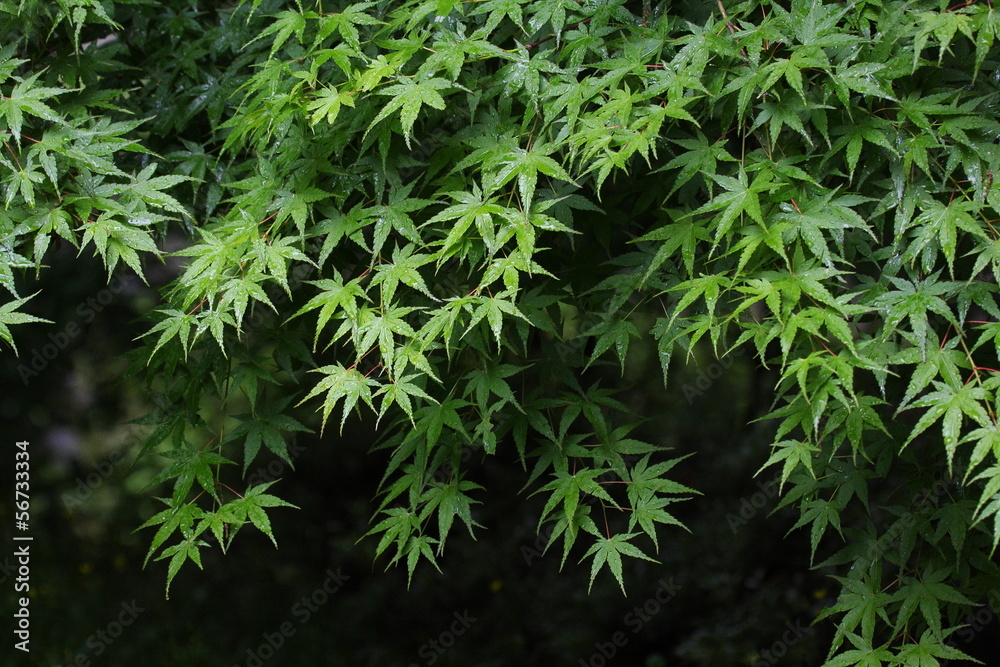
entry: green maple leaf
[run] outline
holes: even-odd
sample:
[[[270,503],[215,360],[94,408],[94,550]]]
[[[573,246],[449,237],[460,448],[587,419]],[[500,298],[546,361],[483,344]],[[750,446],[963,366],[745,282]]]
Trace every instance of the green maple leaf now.
[[[628,541],[637,535],[637,533],[615,534],[609,538],[598,536],[595,544],[586,552],[581,561],[593,556],[590,579],[588,587],[589,592],[597,574],[603,566],[607,565],[619,584],[624,595],[625,591],[622,573],[622,562],[621,558],[623,555],[653,562],[659,562],[647,556],[637,547]]]
[[[400,110],[400,119],[407,147],[412,148],[410,143],[413,127],[420,110],[423,105],[439,110],[444,110],[446,106],[445,100],[438,91],[453,87],[452,82],[441,78],[433,78],[420,82],[407,78],[402,78],[400,83],[391,85],[377,93],[381,95],[392,96],[391,100],[386,104],[371,122],[365,132],[365,137],[376,124],[396,111]]]
[[[372,388],[378,388],[381,384],[378,380],[367,377],[354,367],[346,368],[339,364],[314,368],[312,372],[324,373],[325,377],[318,382],[309,393],[298,405],[315,396],[326,392],[323,405],[322,425],[325,426],[330,414],[338,402],[343,401],[341,426],[342,430],[348,414],[360,401],[373,408],[372,395]]]
[[[52,324],[52,321],[16,311],[19,307],[38,294],[37,291],[35,294],[9,302],[0,306],[0,337],[11,345],[17,355],[17,349],[8,325],[15,325],[38,322]]]

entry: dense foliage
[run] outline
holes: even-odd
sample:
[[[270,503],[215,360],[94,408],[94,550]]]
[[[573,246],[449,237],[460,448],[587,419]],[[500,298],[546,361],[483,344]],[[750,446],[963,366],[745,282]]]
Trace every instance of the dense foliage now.
[[[538,525],[562,558],[590,562],[591,580],[606,566],[623,587],[622,557],[654,559],[667,526],[680,526],[669,506],[698,492],[671,478],[685,463],[632,434],[643,418],[618,399],[617,373],[633,360],[636,339],[654,339],[665,383],[671,359],[708,349],[721,358],[744,349],[777,373],[771,455],[759,463],[778,472],[785,505],[798,507],[817,563],[835,573],[840,597],[823,613],[837,625],[828,665],[932,664],[965,655],[946,643],[965,613],[1000,590],[994,553],[1000,536],[999,310],[994,299],[1000,274],[1000,196],[991,183],[1000,166],[996,35],[1000,20],[990,4],[863,0],[850,3],[760,0],[712,6],[573,0],[253,3],[0,1],[0,178],[3,184],[0,334],[13,347],[19,325],[33,322],[30,286],[54,245],[67,244],[103,258],[109,277],[128,268],[143,276],[179,237],[184,268],[166,285],[134,361],[156,405],[140,455],[157,453],[171,460],[154,482],[170,484],[165,509],[148,520],[152,557],[168,560],[167,584],[206,547],[226,547],[248,522],[268,534],[283,499],[241,478],[264,448],[289,462],[287,437],[309,428],[289,414],[297,403],[317,408],[323,429],[378,428],[387,463],[371,534],[392,563],[439,562],[456,520],[471,533],[484,491],[468,474],[484,458],[514,452],[524,467],[524,491],[545,498]]]

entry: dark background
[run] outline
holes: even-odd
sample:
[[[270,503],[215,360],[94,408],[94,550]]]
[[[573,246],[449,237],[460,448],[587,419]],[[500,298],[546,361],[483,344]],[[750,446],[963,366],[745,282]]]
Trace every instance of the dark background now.
[[[164,598],[166,561],[142,563],[154,530],[133,531],[163,506],[154,497],[165,488],[144,488],[164,463],[154,455],[134,461],[145,427],[128,423],[149,408],[141,381],[127,375],[129,350],[143,330],[137,318],[156,303],[155,291],[133,276],[114,276],[109,291],[103,267],[66,249],[54,251],[50,269],[41,275],[34,313],[55,322],[18,328],[19,357],[4,355],[2,371],[3,469],[13,471],[15,441],[31,442],[31,665],[251,665],[260,664],[397,665],[606,664],[636,665],[769,664],[761,652],[773,648],[781,664],[819,664],[829,638],[827,628],[808,624],[835,596],[822,573],[808,570],[808,537],[799,531],[783,537],[794,521],[790,511],[766,517],[777,501],[771,472],[751,477],[766,457],[766,440],[749,421],[766,406],[769,376],[752,368],[746,358],[677,366],[667,390],[640,350],[621,383],[635,412],[649,418],[640,437],[694,455],[677,468],[678,480],[705,494],[674,507],[691,530],[661,531],[660,563],[626,562],[626,597],[607,573],[601,574],[588,594],[589,569],[574,550],[560,573],[561,542],[543,557],[535,524],[542,500],[519,490],[526,478],[510,447],[484,459],[470,451],[467,464],[487,490],[473,516],[487,528],[475,540],[457,526],[440,563],[442,572],[421,565],[408,590],[405,569],[374,560],[375,538],[365,538],[386,453],[369,451],[377,435],[359,421],[349,421],[342,433],[302,434],[291,444],[294,471],[278,459],[259,458],[247,473],[261,481],[279,479],[273,490],[300,508],[272,511],[278,550],[260,532],[247,530],[225,556],[217,546],[204,552],[204,572],[188,565],[174,581],[169,601]],[[5,538],[0,570],[6,609],[14,608],[13,542]],[[13,519],[13,472],[3,475],[0,513]],[[319,592],[329,576],[340,573],[344,585],[332,595]],[[152,285],[170,278],[172,266],[149,267]],[[319,426],[312,405],[295,411],[304,424]],[[112,642],[116,621],[131,621]],[[303,595],[317,602],[314,612],[301,604]]]
[[[110,291],[103,267],[65,248],[52,253],[51,269],[41,274],[34,313],[55,322],[18,327],[19,357],[3,355],[0,407],[4,438],[0,504],[4,534],[0,568],[5,614],[4,664],[73,665],[418,665],[631,665],[688,667],[718,665],[820,665],[831,637],[828,624],[810,625],[818,613],[837,598],[836,581],[809,566],[809,535],[792,528],[796,513],[786,509],[769,516],[778,501],[773,470],[753,476],[767,457],[767,434],[753,418],[766,411],[774,378],[746,358],[677,360],[665,390],[657,364],[645,362],[656,350],[636,348],[620,384],[631,409],[648,419],[636,436],[672,448],[672,454],[694,453],[674,470],[678,480],[704,494],[673,507],[690,530],[661,530],[659,564],[630,560],[625,563],[626,597],[608,572],[601,573],[588,594],[589,566],[575,563],[583,553],[575,549],[560,573],[561,542],[543,557],[535,524],[543,501],[519,490],[526,478],[510,446],[489,458],[470,451],[466,464],[486,490],[473,517],[486,528],[475,541],[457,525],[440,562],[440,573],[422,563],[408,589],[405,568],[374,560],[375,538],[365,538],[386,459],[385,451],[370,451],[377,434],[359,420],[349,420],[342,435],[329,428],[324,435],[302,434],[291,443],[294,471],[278,459],[258,458],[247,474],[256,481],[277,480],[274,491],[301,509],[279,508],[271,512],[278,549],[260,532],[247,529],[224,555],[217,546],[204,551],[204,572],[187,565],[174,581],[169,601],[164,596],[166,560],[142,564],[154,530],[134,530],[163,506],[156,499],[166,488],[145,488],[165,462],[155,456],[134,460],[146,427],[128,423],[150,409],[142,382],[128,374],[128,353],[143,330],[139,317],[156,304],[155,286],[170,279],[174,266],[149,266],[150,288],[133,275],[113,276]],[[15,441],[31,442],[31,655],[12,649],[16,567],[11,538]],[[984,607],[954,644],[996,665],[996,618]],[[318,433],[318,417],[308,403],[294,414]],[[65,346],[34,375],[27,374],[36,353],[52,355],[58,345]]]
[[[174,580],[169,601],[164,596],[166,561],[142,563],[154,530],[133,531],[162,507],[155,498],[164,488],[145,488],[164,462],[154,456],[134,460],[145,427],[127,423],[149,408],[141,381],[128,375],[127,353],[143,330],[137,318],[156,303],[154,289],[125,274],[112,278],[113,294],[100,263],[78,260],[68,248],[54,252],[50,270],[42,273],[34,312],[55,322],[18,328],[19,357],[4,355],[2,373],[3,470],[13,471],[15,441],[31,442],[31,657],[4,647],[20,663],[47,665],[501,665],[819,665],[823,660],[830,629],[809,624],[836,597],[835,582],[808,567],[808,536],[798,530],[785,537],[795,515],[785,509],[768,518],[777,501],[772,471],[752,476],[766,458],[766,438],[751,420],[766,408],[771,377],[742,358],[677,365],[666,390],[656,365],[642,362],[654,350],[639,350],[621,383],[634,411],[649,418],[640,437],[692,456],[677,468],[678,480],[705,494],[674,507],[690,528],[661,531],[660,563],[626,562],[626,597],[607,573],[601,574],[588,594],[589,569],[574,551],[560,573],[561,543],[543,557],[535,524],[541,500],[518,491],[525,479],[511,447],[484,459],[470,451],[467,464],[487,490],[473,516],[486,527],[477,542],[457,526],[437,571],[421,565],[408,589],[405,569],[374,560],[375,538],[364,538],[386,454],[369,451],[377,435],[359,421],[349,421],[342,433],[302,434],[291,444],[294,471],[278,459],[258,459],[247,475],[277,481],[274,492],[301,508],[272,511],[278,550],[260,532],[247,530],[224,556],[218,547],[204,551],[204,572],[189,566]],[[7,538],[0,559],[0,577],[6,609],[14,609],[13,541]],[[5,532],[13,521],[12,471],[0,479]],[[329,597],[321,590],[329,576],[340,574],[343,585]],[[304,424],[319,426],[310,404],[295,411]],[[172,267],[150,267],[151,282],[168,280]],[[64,345],[34,376],[31,361]],[[314,612],[301,603],[303,596],[315,600]]]

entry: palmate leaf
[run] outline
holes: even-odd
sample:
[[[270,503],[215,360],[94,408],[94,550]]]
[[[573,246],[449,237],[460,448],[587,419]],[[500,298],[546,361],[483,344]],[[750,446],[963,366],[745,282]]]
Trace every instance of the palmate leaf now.
[[[437,563],[432,547],[433,545],[438,543],[437,539],[424,535],[412,537],[406,546],[407,558],[408,588],[412,583],[412,576],[421,557],[425,558],[428,561],[441,573],[441,570]]]
[[[511,295],[506,292],[502,292],[496,297],[471,297],[470,304],[475,306],[470,314],[465,333],[468,333],[471,329],[484,320],[488,323],[491,332],[496,340],[498,349],[502,346],[503,342],[502,332],[504,316],[513,316],[527,322],[525,316],[510,299]]]
[[[293,33],[297,35],[300,42],[304,39],[304,35],[307,24],[307,19],[314,19],[319,16],[314,12],[305,12],[290,10],[286,10],[274,16],[274,22],[263,31],[251,42],[247,46],[258,40],[274,35],[270,55],[271,59]]]
[[[676,258],[678,250],[689,278],[694,278],[694,266],[696,249],[700,241],[706,241],[710,239],[707,231],[704,226],[689,218],[685,219],[677,212],[668,212],[671,218],[678,221],[663,226],[644,235],[635,241],[662,241],[642,278],[644,283],[670,259]]]
[[[564,466],[556,465],[556,479],[535,492],[552,490],[539,521],[539,529],[546,518],[553,516],[557,519],[547,544],[545,550],[561,535],[563,539],[563,552],[560,569],[564,566],[567,558],[580,533],[580,529],[600,537],[598,529],[589,515],[591,510],[590,503],[598,500],[614,505],[614,501],[596,480],[592,470],[582,473],[578,476],[570,473]],[[581,500],[581,492],[587,495]],[[557,450],[553,449],[552,454],[556,455]],[[541,467],[541,460],[535,472]],[[568,451],[574,451],[569,446]]]
[[[846,632],[845,635],[855,648],[848,650],[825,662],[821,667],[881,667],[885,665],[895,664],[894,657],[889,650],[880,646],[874,648],[870,639],[863,638],[851,632]]]
[[[445,485],[435,485],[431,487],[420,501],[425,502],[420,515],[422,519],[434,514],[438,517],[438,555],[443,554],[443,547],[454,521],[455,517],[460,518],[465,525],[470,535],[474,538],[473,527],[484,527],[472,518],[471,509],[473,504],[481,504],[467,495],[468,491],[484,489],[483,487],[468,480],[463,480],[457,476]]]
[[[894,364],[910,364],[914,366],[909,383],[897,409],[900,412],[909,407],[912,401],[935,380],[939,378],[950,386],[955,387],[963,384],[962,375],[968,371],[968,357],[958,348],[960,339],[952,339],[937,345],[929,345],[924,355],[919,349],[911,347],[900,350],[892,358]]]
[[[621,587],[623,594],[626,594],[622,573],[622,563],[621,559],[623,555],[654,562],[659,562],[647,556],[637,547],[628,541],[639,533],[619,533],[608,538],[598,535],[597,540],[582,558],[581,562],[589,557],[593,558],[588,592],[590,590],[597,574],[604,565],[608,567]]]
[[[283,432],[312,432],[310,429],[286,414],[285,410],[292,398],[286,397],[269,406],[261,413],[240,415],[236,417],[242,420],[238,426],[229,432],[227,440],[244,438],[244,454],[243,471],[244,475],[259,451],[262,443],[273,453],[285,461],[294,471],[294,463],[289,455]]]
[[[992,532],[993,538],[990,553],[991,558],[996,552],[997,547],[1000,542],[1000,494],[994,494],[991,498],[987,498],[985,493],[984,496],[980,501],[980,505],[986,504],[978,510],[973,525],[977,524],[982,520],[992,516],[994,517]]]
[[[196,564],[199,569],[203,569],[199,548],[203,546],[210,546],[205,541],[190,537],[177,544],[166,548],[156,560],[161,560],[169,557],[171,559],[168,565],[165,594],[166,599],[169,599],[169,587],[186,560],[190,560]]]
[[[131,182],[125,185],[123,194],[143,202],[147,205],[163,209],[181,215],[188,215],[188,210],[179,201],[164,191],[181,183],[198,180],[190,176],[175,174],[169,174],[161,176],[153,176],[157,165],[153,164],[147,167],[131,179]]]
[[[669,162],[655,171],[680,167],[681,170],[674,181],[670,194],[679,189],[699,173],[708,174],[717,173],[718,161],[734,162],[738,161],[725,149],[725,142],[721,140],[711,144],[702,132],[698,131],[695,139],[677,139],[671,140],[685,150],[681,151]]]
[[[986,458],[988,454],[992,454],[994,458],[1000,460],[1000,428],[992,423],[986,427],[974,429],[965,435],[958,444],[976,443],[970,456],[963,483],[967,481],[969,476]]]
[[[205,514],[198,506],[192,503],[188,503],[176,508],[172,506],[156,514],[137,528],[133,532],[157,525],[161,525],[152,539],[151,544],[144,561],[144,568],[150,558],[159,548],[174,532],[179,531],[185,538],[191,535],[195,520],[202,518]],[[171,505],[172,501],[163,498],[159,499],[166,504]]]
[[[498,203],[498,197],[487,197],[476,183],[469,192],[446,192],[456,203],[439,212],[429,220],[427,224],[449,221],[448,232],[440,251],[439,266],[447,259],[452,249],[459,245],[462,238],[474,224],[482,239],[490,242],[495,236],[494,216],[500,216],[504,211],[504,207]]]
[[[394,507],[383,510],[388,516],[367,532],[366,536],[382,533],[381,541],[376,548],[376,556],[380,555],[387,549],[389,545],[395,543],[397,547],[397,560],[404,545],[409,541],[409,537],[415,530],[419,530],[419,521],[416,514],[403,507]]]
[[[986,480],[974,513],[972,526],[991,516],[995,517],[992,532],[992,544],[990,553],[991,557],[1000,543],[1000,465],[994,465],[975,476],[972,481]]]
[[[364,309],[354,331],[355,344],[359,354],[358,361],[365,357],[376,345],[379,352],[382,365],[391,372],[394,367],[397,345],[397,337],[412,338],[416,336],[416,332],[405,318],[415,309],[403,307],[396,307],[383,312],[372,309]]]
[[[421,557],[427,560],[440,571],[432,547],[439,540],[420,534],[420,521],[417,514],[405,508],[398,507],[382,510],[388,516],[369,531],[366,536],[382,533],[382,537],[376,549],[376,557],[385,552],[391,544],[395,546],[395,552],[389,564],[391,566],[406,556],[408,576],[408,587],[412,582],[412,576]]]
[[[231,503],[221,506],[216,512],[205,512],[195,530],[195,536],[202,534],[208,528],[220,545],[224,554],[235,536],[237,530],[242,523],[232,511]]]
[[[615,501],[595,479],[609,471],[600,468],[587,470],[574,474],[563,471],[556,474],[556,479],[541,488],[535,492],[552,491],[540,516],[539,527],[557,507],[562,509],[564,516],[571,517],[575,516],[577,507],[580,503],[581,493],[591,495],[612,505],[617,505]]]
[[[715,231],[713,242],[718,245],[720,241],[729,231],[736,220],[745,214],[752,220],[760,224],[764,222],[760,199],[760,195],[776,188],[777,184],[772,182],[773,175],[766,170],[756,173],[752,182],[748,182],[748,175],[741,169],[737,178],[716,174],[708,175],[724,189],[721,193],[691,214],[696,216],[707,212],[722,211],[711,219]]]
[[[867,96],[880,97],[890,100],[894,99],[891,92],[877,74],[887,68],[884,63],[860,63],[838,68],[836,74],[830,77],[839,98],[845,106],[849,104],[850,90]]]
[[[497,74],[497,83],[503,85],[504,92],[512,95],[523,90],[525,94],[536,95],[541,88],[544,74],[557,73],[561,71],[560,67],[546,57],[546,52],[541,52],[533,57],[525,46],[518,43],[516,49],[512,49],[507,58],[511,61],[500,69]],[[514,2],[519,0],[502,0]]]
[[[383,303],[391,303],[396,290],[400,283],[417,290],[433,299],[437,299],[429,290],[421,274],[418,269],[434,260],[432,255],[413,252],[417,249],[412,243],[400,248],[395,249],[390,263],[381,264],[376,267],[376,273],[371,282],[372,286],[381,285],[381,295]]]
[[[853,178],[857,166],[866,143],[882,148],[890,154],[895,152],[892,141],[887,135],[890,125],[882,119],[869,115],[865,115],[855,118],[851,125],[836,130],[844,132],[834,143],[831,149],[831,156],[845,155],[849,174]],[[868,155],[873,155],[870,149]]]
[[[366,212],[366,218],[375,221],[372,245],[372,255],[378,255],[384,246],[391,233],[394,232],[408,241],[419,246],[423,245],[423,240],[411,214],[418,213],[429,206],[435,204],[436,200],[408,197],[414,186],[410,184],[392,190],[387,204],[368,208]]]
[[[45,323],[52,324],[52,321],[17,311],[19,307],[38,294],[38,293],[6,303],[0,306],[0,337],[12,346],[16,356],[18,352],[8,325],[16,325],[30,323]]]
[[[929,315],[936,314],[955,326],[959,326],[952,308],[945,299],[951,293],[958,289],[956,284],[936,280],[937,276],[931,276],[919,281],[908,281],[896,278],[889,278],[895,290],[885,292],[873,301],[872,305],[885,311],[885,328],[894,329],[904,321],[908,321],[916,344],[924,357],[931,338]]]
[[[907,577],[903,579],[894,597],[895,601],[900,601],[899,613],[894,628],[897,631],[905,625],[917,608],[928,625],[933,637],[943,642],[942,621],[940,603],[944,602],[959,605],[973,605],[974,603],[951,586],[942,582],[949,572],[945,567],[924,573],[919,579]]]
[[[599,534],[599,530],[590,517],[591,505],[581,504],[577,508],[574,516],[568,517],[561,512],[556,513],[558,517],[553,527],[542,553],[547,553],[549,548],[554,544],[559,537],[563,537],[563,553],[560,563],[560,571],[564,568],[570,552],[582,530],[591,534]]]
[[[365,132],[365,138],[376,124],[396,111],[400,109],[400,119],[407,147],[412,148],[410,141],[414,124],[422,106],[426,105],[437,110],[444,110],[446,105],[444,99],[438,91],[450,88],[454,85],[448,80],[440,78],[431,78],[424,81],[415,81],[404,77],[400,83],[388,87],[379,91],[378,94],[393,97],[371,122]]]
[[[663,508],[669,505],[687,498],[661,498],[648,497],[641,498],[633,505],[629,523],[630,532],[638,524],[654,544],[655,551],[659,553],[659,544],[657,534],[657,524],[670,525],[675,525],[687,530],[683,523]]]
[[[533,200],[539,173],[566,182],[572,182],[572,178],[560,164],[548,155],[554,150],[555,146],[537,145],[530,150],[518,149],[502,160],[498,171],[484,179],[484,187],[491,193],[515,179],[523,210],[530,210]]]
[[[652,455],[647,454],[632,466],[629,472],[630,483],[627,488],[628,496],[633,505],[639,504],[643,499],[649,499],[658,494],[698,494],[701,493],[685,485],[666,478],[665,474],[692,454],[660,462],[650,466],[649,462]]]
[[[519,411],[523,411],[507,379],[520,372],[524,368],[507,364],[492,365],[484,370],[472,370],[465,377],[467,384],[462,398],[474,396],[481,415],[489,415],[507,404],[514,406]],[[500,399],[499,404],[492,398]]]
[[[222,294],[216,307],[221,310],[232,309],[235,315],[237,330],[242,329],[244,317],[252,299],[269,307],[273,311],[277,313],[277,309],[262,286],[264,274],[259,269],[239,276],[235,276],[221,285]]]
[[[840,514],[844,508],[841,503],[834,501],[828,501],[824,499],[819,500],[803,502],[803,510],[799,520],[788,532],[789,533],[798,528],[808,524],[812,524],[810,538],[811,546],[810,563],[814,562],[817,548],[828,526],[832,525],[843,537],[840,522]]]
[[[919,435],[940,419],[942,420],[942,435],[950,474],[954,456],[961,437],[961,430],[964,419],[969,418],[985,428],[993,423],[989,416],[985,403],[988,395],[983,388],[968,384],[956,389],[953,385],[935,382],[936,390],[912,404],[912,408],[927,408],[913,428],[905,444],[909,444]]]
[[[793,230],[800,237],[807,248],[824,266],[831,267],[844,260],[830,250],[830,240],[837,242],[845,229],[857,229],[869,234],[873,234],[869,226],[853,207],[866,203],[863,199],[855,196],[837,196],[836,192],[828,192],[820,196],[797,202],[795,205],[787,204],[781,206],[782,211],[775,219],[788,222],[790,226],[782,229]]]
[[[339,364],[320,367],[312,370],[326,376],[315,385],[306,397],[297,404],[297,406],[313,397],[326,392],[322,409],[322,425],[324,429],[330,414],[338,402],[343,401],[341,425],[341,431],[349,413],[360,401],[367,405],[374,410],[372,389],[382,386],[378,380],[365,376],[355,367],[347,368]]]
[[[70,92],[69,89],[39,86],[35,84],[42,73],[36,72],[15,84],[7,96],[0,96],[0,116],[5,122],[6,127],[19,143],[21,139],[21,133],[26,115],[33,116],[49,122],[61,122],[62,118],[47,102],[60,95]]]
[[[109,279],[121,258],[130,266],[145,283],[145,277],[141,264],[139,253],[143,252],[155,256],[161,253],[149,233],[131,224],[124,223],[116,219],[110,214],[104,213],[94,221],[86,224],[81,228],[84,232],[80,245],[81,250],[92,241],[105,263]]]
[[[442,69],[446,70],[453,81],[458,79],[465,63],[473,57],[483,57],[492,56],[505,59],[514,58],[505,51],[483,39],[461,39],[453,33],[445,33],[441,40],[434,43],[433,52],[421,66],[418,71],[418,75],[433,75]]]
[[[782,488],[793,471],[800,465],[814,475],[813,466],[813,453],[820,450],[817,446],[807,441],[797,440],[785,440],[772,444],[773,452],[766,463],[758,470],[756,474],[768,467],[778,463],[782,463],[780,485]]]
[[[334,314],[341,310],[345,317],[354,317],[358,310],[358,301],[366,299],[366,293],[357,279],[344,283],[339,273],[334,272],[334,278],[308,282],[323,290],[321,294],[315,296],[291,317],[297,317],[303,314],[319,308],[314,340],[314,351],[318,342],[319,334]]]
[[[175,338],[177,338],[186,357],[189,349],[191,335],[194,324],[194,319],[191,314],[172,309],[162,309],[156,312],[162,313],[166,317],[148,331],[145,336],[156,333],[161,332],[153,349],[147,359],[147,365],[151,362],[156,353],[165,345]]]
[[[312,112],[311,121],[312,126],[325,119],[330,125],[335,122],[342,106],[355,107],[353,95],[341,91],[335,87],[329,87],[323,89],[307,106],[308,110]]]
[[[364,12],[368,9],[375,6],[375,2],[362,2],[350,5],[339,12],[327,12],[319,18],[316,37],[313,46],[320,44],[335,32],[350,46],[355,49],[360,49],[358,26],[365,26],[378,25],[380,20]]]
[[[918,667],[933,667],[955,660],[966,661],[978,664],[986,664],[981,661],[960,650],[945,643],[947,637],[961,628],[959,627],[944,628],[940,633],[935,633],[929,629],[924,631],[920,638],[918,643],[905,645],[901,647],[895,664]],[[936,659],[941,657],[945,662]]]
[[[271,481],[248,488],[243,497],[231,501],[225,505],[235,524],[248,520],[257,528],[271,539],[272,543],[277,547],[277,543],[272,530],[270,520],[265,512],[265,508],[282,507],[290,507],[298,510],[298,507],[270,494],[264,493],[275,482]]]
[[[214,475],[210,467],[226,464],[234,464],[234,462],[205,447],[199,448],[189,444],[187,446],[165,452],[163,456],[172,459],[172,463],[149,482],[148,486],[151,487],[172,479],[175,480],[171,506],[178,507],[184,503],[196,480],[202,489],[214,498],[219,498]]]
[[[379,422],[390,407],[395,404],[399,406],[414,424],[413,399],[422,399],[430,403],[437,402],[413,381],[421,376],[414,374],[399,377],[393,382],[385,384],[375,393],[375,397],[382,397],[379,409]]]
[[[819,616],[820,620],[835,613],[845,613],[838,624],[833,644],[834,650],[839,647],[846,636],[857,648],[860,642],[866,642],[870,649],[877,618],[883,620],[886,624],[890,623],[885,608],[891,598],[890,594],[882,592],[876,581],[867,581],[854,578],[833,577],[841,583],[843,587],[834,606],[825,608]],[[859,625],[861,626],[860,636],[855,632]],[[855,663],[841,662],[839,664],[846,665]]]
[[[946,259],[950,274],[954,276],[954,263],[958,244],[961,237],[967,235],[981,241],[989,242],[990,238],[974,216],[980,212],[982,206],[974,201],[960,200],[944,204],[935,200],[921,202],[921,214],[912,220],[901,232],[916,228],[917,233],[904,254],[904,261],[914,261],[931,247],[939,249]]]
[[[918,23],[921,27],[914,38],[913,59],[913,67],[915,71],[920,56],[927,42],[932,35],[938,41],[939,47],[938,63],[942,60],[946,51],[957,33],[961,32],[971,40],[975,39],[972,33],[972,21],[967,14],[955,11],[943,11],[941,12],[920,12],[916,17]]]
[[[330,193],[314,187],[298,188],[294,191],[286,190],[279,190],[276,194],[278,195],[275,202],[278,206],[278,210],[274,220],[279,223],[291,217],[297,228],[300,235],[304,235],[306,224],[310,211],[314,208],[314,204],[330,197]],[[294,257],[302,261],[312,261],[302,255]],[[278,243],[294,242],[294,239],[284,239]]]
[[[504,18],[508,18],[524,32],[524,29],[521,5],[525,4],[527,0],[487,0],[476,9],[475,14],[489,14],[485,25],[482,30],[483,34],[488,34],[495,30],[500,23]]]

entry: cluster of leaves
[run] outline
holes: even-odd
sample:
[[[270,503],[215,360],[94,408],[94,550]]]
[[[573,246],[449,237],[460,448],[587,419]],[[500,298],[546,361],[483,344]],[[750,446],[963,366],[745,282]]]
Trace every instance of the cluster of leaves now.
[[[184,206],[165,191],[188,179],[178,174],[155,176],[157,164],[146,159],[142,168],[127,174],[119,165],[122,153],[143,151],[133,135],[142,121],[114,119],[107,111],[116,110],[114,100],[122,91],[103,87],[95,68],[76,68],[69,53],[60,53],[47,62],[49,71],[34,67],[30,54],[43,52],[45,45],[38,42],[39,29],[24,29],[35,24],[66,30],[77,45],[83,21],[89,17],[116,26],[100,3],[76,3],[74,8],[42,2],[31,8],[0,2],[0,57],[0,171],[3,175],[3,207],[0,211],[3,259],[0,263],[0,287],[15,299],[0,308],[0,337],[14,346],[8,325],[42,321],[19,310],[30,297],[20,297],[15,281],[16,274],[40,270],[49,248],[66,242],[81,250],[92,244],[104,261],[110,275],[121,260],[142,276],[140,256],[159,255],[154,236],[168,221],[186,213]]]
[[[661,525],[680,524],[667,507],[697,492],[667,477],[680,460],[630,435],[640,423],[610,387],[638,337],[654,340],[666,382],[671,358],[705,344],[722,356],[744,346],[778,372],[772,452],[762,468],[778,467],[786,505],[798,506],[815,555],[837,530],[847,545],[817,565],[842,572],[840,597],[825,613],[838,624],[827,665],[919,665],[967,657],[946,642],[964,613],[998,587],[994,552],[1000,536],[1000,432],[998,428],[1000,312],[994,300],[1000,275],[1000,193],[991,186],[1000,165],[996,36],[1000,20],[989,4],[886,0],[719,3],[711,15],[652,2],[541,0],[280,3],[269,0],[199,10],[198,3],[0,2],[0,115],[4,258],[0,278],[15,300],[0,310],[0,336],[12,341],[7,325],[30,321],[14,285],[15,272],[41,268],[52,237],[99,252],[111,272],[122,260],[138,273],[169,229],[188,235],[183,273],[166,288],[139,360],[159,408],[144,421],[154,428],[141,453],[160,452],[173,460],[156,482],[174,482],[149,553],[171,558],[167,584],[212,534],[224,546],[247,520],[274,538],[264,508],[284,504],[258,484],[239,495],[225,467],[241,456],[244,473],[263,445],[290,463],[285,438],[307,428],[287,414],[293,401],[319,407],[323,429],[333,414],[341,430],[354,413],[379,428],[388,460],[372,534],[393,563],[437,562],[456,517],[474,534],[478,486],[462,466],[467,447],[487,458],[508,450],[525,467],[525,488],[545,497],[538,524],[553,523],[549,546],[561,540],[564,562],[583,535],[593,578],[605,564],[622,585],[622,555],[649,559]],[[868,503],[873,484],[901,500],[893,505]]]

